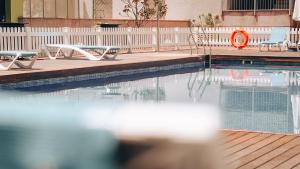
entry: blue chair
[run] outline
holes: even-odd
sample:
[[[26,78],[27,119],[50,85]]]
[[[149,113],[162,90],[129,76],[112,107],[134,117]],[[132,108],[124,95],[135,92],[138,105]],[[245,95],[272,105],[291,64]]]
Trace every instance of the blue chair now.
[[[268,51],[270,51],[270,47],[273,46],[278,46],[280,51],[282,51],[282,47],[286,45],[287,45],[288,41],[286,38],[287,33],[289,30],[289,28],[272,28],[271,35],[270,34],[270,39],[267,41],[263,42],[259,44],[259,51],[263,51],[260,49],[264,46],[267,46]]]

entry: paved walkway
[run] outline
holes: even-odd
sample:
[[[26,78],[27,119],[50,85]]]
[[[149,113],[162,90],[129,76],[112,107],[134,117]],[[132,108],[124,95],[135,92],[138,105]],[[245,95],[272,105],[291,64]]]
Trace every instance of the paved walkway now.
[[[190,50],[172,51],[166,51],[157,53],[151,52],[146,53],[120,54],[117,58],[117,60],[105,61],[89,61],[83,58],[66,59],[50,60],[46,58],[42,58],[37,61],[32,70],[17,69],[13,69],[9,71],[0,71],[0,83],[24,81],[25,80],[33,80],[43,78],[48,78],[60,76],[65,76],[110,71],[117,71],[121,69],[131,69],[139,67],[159,66],[171,64],[198,61],[200,56],[203,55],[203,50],[200,48],[198,56],[194,50],[194,55],[190,55]],[[260,52],[256,49],[239,50],[231,48],[213,48],[212,53],[213,57],[218,60],[227,59],[241,59],[244,57],[262,58],[262,59],[271,61],[272,59],[277,61],[300,62],[300,53],[296,52]]]
[[[151,52],[153,53],[142,53],[126,54],[122,54],[118,56],[116,60],[89,61],[84,58],[78,57],[76,57],[72,59],[63,59],[63,58],[55,60],[50,60],[47,58],[42,58],[38,60],[37,61],[34,66],[32,70],[20,69],[13,69],[9,71],[0,71],[0,76],[3,75],[20,74],[25,73],[40,72],[60,70],[64,70],[80,68],[93,67],[101,66],[120,65],[124,65],[132,63],[141,63],[157,61],[161,61],[174,60],[184,58],[198,57],[195,55],[191,56],[190,54],[186,53],[167,52],[155,53]]]
[[[116,60],[89,61],[83,58],[65,59],[50,60],[46,58],[39,59],[31,70],[25,69],[14,69],[7,71],[0,71],[0,83],[6,83],[17,82],[27,80],[33,80],[47,78],[58,77],[62,77],[76,75],[96,73],[115,71],[138,68],[176,64],[199,61],[199,56],[182,53],[175,53],[163,52],[161,53],[146,53],[124,54],[119,55]]]

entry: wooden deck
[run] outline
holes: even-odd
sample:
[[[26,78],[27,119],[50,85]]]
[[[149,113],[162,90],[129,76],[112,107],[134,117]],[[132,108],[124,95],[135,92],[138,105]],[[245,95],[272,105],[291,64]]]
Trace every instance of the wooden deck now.
[[[224,152],[225,160],[224,160],[229,169],[252,169],[256,168],[261,169],[268,169],[272,168],[281,169],[295,169],[300,168],[300,136],[296,135],[285,135],[281,134],[261,133],[252,132],[236,131],[238,132],[230,131],[223,131],[223,145],[225,149]]]
[[[186,163],[191,163],[191,169],[198,168],[195,166],[202,166],[203,159],[211,166],[220,162],[220,167],[211,167],[218,169],[269,169],[273,168],[280,169],[296,169],[300,168],[300,135],[265,133],[257,132],[222,130],[216,142],[211,140],[208,142],[190,143],[182,144],[164,139],[154,139],[135,137],[123,137],[119,139],[123,145],[128,146],[128,149],[135,153],[140,147],[139,156],[133,155],[133,157],[137,159],[133,161],[143,164],[147,164],[147,169],[156,168],[164,163],[166,169],[173,168],[176,166],[185,166]],[[215,152],[217,153],[211,156],[210,152]],[[152,163],[148,163],[148,161],[152,161]],[[142,150],[144,146],[146,149]]]

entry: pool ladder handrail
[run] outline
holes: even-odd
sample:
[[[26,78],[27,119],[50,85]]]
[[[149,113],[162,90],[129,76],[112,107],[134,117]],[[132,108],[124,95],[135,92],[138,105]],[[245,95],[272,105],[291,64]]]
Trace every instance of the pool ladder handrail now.
[[[191,72],[190,77],[188,83],[189,97],[192,97],[196,103],[197,102],[202,98],[202,97],[207,87],[211,80],[212,74],[212,69],[208,69],[208,78],[207,75],[207,69],[203,68],[205,69],[199,69],[199,70],[196,74],[194,79],[192,81],[193,75]],[[195,91],[194,88],[196,83],[198,79],[199,75],[202,70],[203,72],[203,76],[197,89]]]
[[[191,52],[191,56],[193,53],[193,49],[191,39],[192,39],[195,46],[196,47],[197,55],[199,54],[199,46],[198,48],[199,43],[197,42],[200,38],[200,41],[203,47],[203,51],[204,55],[210,56],[209,57],[209,68],[211,64],[212,50],[211,45],[209,40],[208,35],[204,28],[203,24],[201,22],[200,26],[197,26],[197,30],[196,35],[198,40],[196,41],[195,36],[195,32],[194,34],[193,29],[195,27],[191,26],[189,28],[190,32],[189,37],[188,39]],[[203,42],[206,41],[209,49],[209,53],[207,55],[206,44]],[[201,37],[200,29],[201,27],[201,31],[204,36],[204,41]]]

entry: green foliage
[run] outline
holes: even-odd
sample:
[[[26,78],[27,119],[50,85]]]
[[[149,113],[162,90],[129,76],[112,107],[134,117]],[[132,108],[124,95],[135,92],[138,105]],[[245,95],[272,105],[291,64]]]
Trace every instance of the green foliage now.
[[[216,15],[214,16],[210,13],[209,12],[206,16],[205,14],[200,15],[198,19],[197,20],[193,20],[192,22],[192,26],[198,26],[211,27],[215,27],[220,26],[221,22],[221,20],[219,16],[220,15]]]
[[[167,6],[163,0],[151,0],[153,2],[151,5],[150,0],[148,0],[121,0],[124,5],[122,12],[121,11],[120,15],[125,16],[129,18],[134,20],[135,24],[136,27],[140,27],[143,26],[146,21],[152,19],[156,18],[157,14],[157,9],[158,7],[159,14],[159,18],[163,18],[166,15],[167,11]]]

